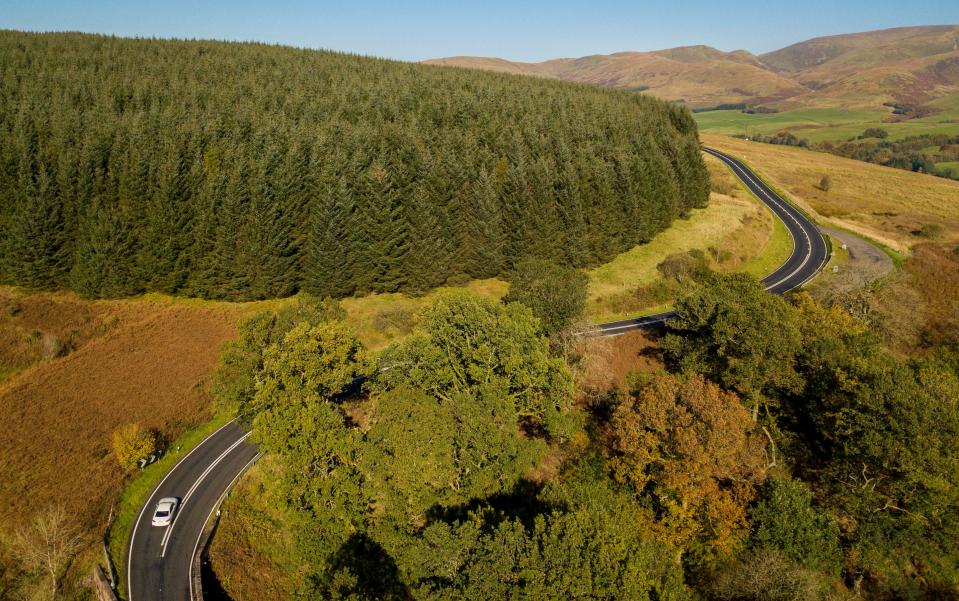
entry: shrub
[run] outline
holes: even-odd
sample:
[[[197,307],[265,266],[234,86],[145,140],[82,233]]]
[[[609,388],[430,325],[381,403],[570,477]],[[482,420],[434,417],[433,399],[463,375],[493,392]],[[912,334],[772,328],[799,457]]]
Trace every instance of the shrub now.
[[[818,186],[819,189],[825,192],[829,192],[832,186],[832,181],[830,175],[824,175],[821,179]]]
[[[710,270],[704,253],[698,248],[685,253],[678,253],[667,256],[662,262],[657,265],[657,269],[663,278],[683,282],[689,281],[698,282],[704,282],[709,278]]]
[[[888,131],[881,128],[867,128],[860,137],[862,139],[869,138],[873,138],[886,139],[889,135]]]
[[[5,310],[5,314],[10,317],[13,317],[17,315],[21,312],[22,308],[19,304],[14,302],[6,305]]]
[[[46,359],[53,359],[65,355],[67,350],[68,350],[65,344],[55,334],[49,333],[44,333],[40,339],[40,354]]]
[[[157,450],[157,441],[154,432],[136,423],[132,423],[117,428],[113,434],[113,447],[118,461],[125,470],[132,471],[136,466],[138,460],[149,455]]]

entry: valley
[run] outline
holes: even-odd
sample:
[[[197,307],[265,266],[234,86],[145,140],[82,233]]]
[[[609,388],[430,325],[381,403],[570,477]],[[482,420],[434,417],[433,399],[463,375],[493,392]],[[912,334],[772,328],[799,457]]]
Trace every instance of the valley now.
[[[0,29],[0,599],[24,601],[194,601],[560,599],[775,601],[952,599],[959,591],[959,180],[959,25],[910,26],[820,37],[818,33],[916,22],[925,6],[894,19],[853,19],[850,7],[827,29],[809,6],[790,6],[787,26],[811,39],[762,53],[685,44],[698,39],[723,48],[782,46],[785,6],[771,6],[736,36],[729,17],[687,7],[551,8],[487,7],[418,7],[302,6],[301,31],[343,25],[345,52],[262,33],[293,18],[283,7],[230,7],[255,33],[223,20],[222,38],[89,33],[62,10],[42,18],[62,29]],[[622,40],[666,40],[665,50],[614,52]],[[584,56],[535,62],[467,55],[479,48],[514,56]],[[352,39],[374,39],[407,54],[367,55]],[[416,29],[452,10],[449,28]]]

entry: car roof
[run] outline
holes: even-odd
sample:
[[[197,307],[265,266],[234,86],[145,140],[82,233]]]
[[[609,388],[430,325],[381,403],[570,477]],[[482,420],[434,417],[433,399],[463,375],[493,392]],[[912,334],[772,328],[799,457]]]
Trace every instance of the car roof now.
[[[162,498],[158,503],[157,507],[166,506],[172,506],[177,505],[178,499],[171,497],[166,498]]]

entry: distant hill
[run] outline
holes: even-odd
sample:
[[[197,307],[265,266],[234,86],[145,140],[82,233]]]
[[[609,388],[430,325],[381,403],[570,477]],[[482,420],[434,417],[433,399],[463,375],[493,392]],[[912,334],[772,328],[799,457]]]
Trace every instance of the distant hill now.
[[[812,106],[880,109],[884,103],[918,106],[942,97],[959,93],[959,25],[902,28],[817,38],[758,56],[743,50],[725,52],[706,46],[689,46],[650,52],[629,52],[552,60],[539,63],[520,63],[497,58],[454,57],[425,61],[434,64],[493,70],[515,74],[543,76],[647,93],[669,100],[684,102],[695,108],[731,104],[793,108]]]

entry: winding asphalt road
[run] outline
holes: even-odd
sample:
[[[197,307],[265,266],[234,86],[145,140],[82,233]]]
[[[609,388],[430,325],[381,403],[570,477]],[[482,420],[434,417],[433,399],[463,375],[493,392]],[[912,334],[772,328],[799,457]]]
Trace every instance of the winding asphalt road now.
[[[245,441],[249,433],[232,421],[219,429],[181,459],[158,485],[147,500],[134,524],[128,549],[126,583],[129,601],[180,601],[203,598],[198,591],[193,590],[193,562],[205,524],[233,483],[259,455],[254,446]],[[170,526],[154,528],[151,524],[153,511],[158,501],[165,497],[176,497],[182,500]]]
[[[738,179],[784,223],[794,242],[793,252],[781,266],[761,280],[767,291],[780,295],[803,285],[818,273],[829,259],[829,249],[819,229],[806,215],[784,200],[738,159],[710,148],[703,148],[705,152],[721,160],[731,169]],[[675,316],[672,311],[653,315],[599,324],[595,326],[597,333],[608,336],[621,334],[629,331],[646,328],[659,324]]]
[[[129,601],[192,601],[202,599],[202,594],[194,588],[193,564],[205,525],[235,481],[258,457],[258,450],[245,440],[249,433],[233,421],[218,430],[178,462],[147,499],[133,527],[128,549],[126,581]],[[828,248],[816,225],[803,214],[781,198],[735,158],[707,148],[703,150],[725,162],[742,182],[784,222],[794,241],[793,253],[778,269],[762,280],[768,291],[779,295],[800,286],[820,271],[828,258]],[[673,313],[662,314],[596,325],[596,332],[603,335],[616,335],[658,324],[672,317]],[[181,498],[181,505],[171,525],[164,528],[151,526],[152,513],[159,499],[165,497]]]

